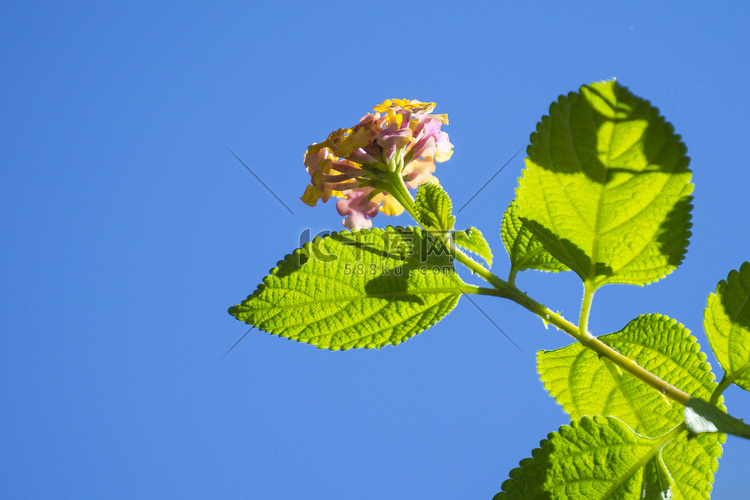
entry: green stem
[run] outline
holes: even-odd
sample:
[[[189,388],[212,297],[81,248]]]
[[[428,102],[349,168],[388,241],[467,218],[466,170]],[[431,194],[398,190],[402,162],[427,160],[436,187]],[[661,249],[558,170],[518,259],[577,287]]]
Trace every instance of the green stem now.
[[[620,368],[636,377],[661,393],[670,399],[684,405],[691,399],[690,395],[661,379],[647,370],[641,367],[632,359],[626,357],[589,334],[579,334],[581,338],[578,339],[584,347],[591,349],[601,357],[607,358]]]
[[[715,389],[712,394],[709,402],[713,405],[716,405],[721,395],[725,390],[750,369],[750,362],[748,362],[738,370],[730,374],[725,374],[718,386]]]
[[[398,201],[417,223],[421,224],[418,217],[414,200],[405,184],[401,175],[400,169],[388,174],[389,187],[388,192]]]
[[[515,286],[515,279],[518,272],[518,268],[514,266],[510,269],[509,275],[507,281],[509,284]]]
[[[721,381],[712,393],[709,402],[710,404],[715,405],[717,404],[719,400],[722,393],[731,385],[733,381],[728,378],[725,374]]]
[[[592,305],[594,294],[596,289],[591,281],[587,280],[584,284],[584,295],[582,303],[579,321],[579,329],[582,334],[591,336],[588,330],[588,322]]]
[[[493,273],[488,270],[483,266],[472,259],[460,250],[452,239],[448,238],[446,242],[447,246],[454,258],[497,289],[503,291],[507,289],[513,289],[516,288]]]
[[[639,365],[632,359],[628,358],[610,347],[597,338],[587,333],[582,333],[578,326],[574,325],[559,314],[547,308],[516,288],[504,282],[495,276],[495,280],[505,283],[506,287],[490,289],[478,289],[482,292],[469,292],[506,298],[515,302],[537,315],[546,323],[551,324],[580,342],[585,347],[593,351],[600,357],[606,358],[621,369],[631,374],[672,400],[684,405],[688,402],[691,396],[663,380]],[[461,259],[457,253],[457,260],[463,263]]]

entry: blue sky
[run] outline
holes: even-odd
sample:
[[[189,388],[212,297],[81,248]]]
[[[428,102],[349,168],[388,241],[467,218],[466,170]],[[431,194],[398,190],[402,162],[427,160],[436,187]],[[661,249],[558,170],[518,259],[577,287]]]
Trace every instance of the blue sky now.
[[[596,295],[591,327],[595,333],[615,332],[640,313],[661,312],[687,325],[708,353],[701,320],[706,298],[719,280],[750,258],[750,219],[747,208],[748,60],[750,8],[743,4],[708,6],[703,2],[627,3],[479,2],[181,2],[5,2],[0,7],[0,128],[2,347],[0,351],[0,496],[7,498],[490,498],[522,458],[568,419],[538,381],[533,352],[569,344],[569,340],[514,304],[480,296],[474,300],[524,351],[520,352],[465,299],[442,323],[397,347],[334,354],[253,330],[224,360],[220,356],[248,330],[225,311],[248,295],[282,256],[298,246],[300,232],[341,228],[333,203],[309,209],[299,201],[308,180],[301,159],[307,145],[354,121],[386,98],[401,97],[438,102],[437,113],[448,113],[455,154],[436,174],[460,207],[521,147],[554,99],[587,83],[613,77],[658,107],[686,141],[696,184],[693,236],[684,265],[672,275],[651,287],[609,286]],[[520,154],[459,214],[458,226],[479,226],[494,249],[496,274],[508,273],[498,227],[524,162]],[[583,291],[575,276],[526,272],[517,284],[548,306],[575,318]],[[730,438],[718,471],[714,499],[734,498],[750,486],[746,471],[749,442]],[[734,388],[725,393],[733,415],[750,417],[750,395]],[[290,209],[289,213],[224,147],[229,146]],[[410,223],[380,215],[375,226]]]

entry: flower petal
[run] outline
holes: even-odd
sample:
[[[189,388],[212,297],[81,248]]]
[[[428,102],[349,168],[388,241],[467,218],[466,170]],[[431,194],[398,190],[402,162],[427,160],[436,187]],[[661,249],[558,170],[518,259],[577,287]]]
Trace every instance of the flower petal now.
[[[309,206],[314,207],[317,205],[317,202],[320,198],[320,194],[318,190],[312,185],[308,185],[305,190],[304,194],[300,199]]]
[[[340,215],[347,216],[342,222],[344,226],[350,229],[359,229],[368,228],[372,226],[371,218],[375,217],[378,212],[378,204],[369,199],[369,195],[374,189],[366,187],[350,190],[345,193],[346,198],[337,200],[336,208]]]

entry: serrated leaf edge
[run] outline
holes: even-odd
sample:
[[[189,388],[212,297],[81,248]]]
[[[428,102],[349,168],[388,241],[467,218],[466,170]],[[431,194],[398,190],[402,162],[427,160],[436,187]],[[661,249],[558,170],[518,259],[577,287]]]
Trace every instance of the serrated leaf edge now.
[[[231,311],[239,305],[258,297],[268,284],[270,279],[276,276],[281,266],[289,260],[301,255],[308,256],[312,245],[322,239],[340,235],[359,234],[363,235],[376,234],[385,234],[391,232],[402,234],[410,232],[422,234],[422,228],[415,226],[387,226],[383,229],[375,228],[362,229],[354,231],[350,230],[334,231],[324,237],[316,237],[311,241],[304,243],[302,247],[294,250],[278,261],[276,266],[270,270],[257,287],[255,291],[239,304],[229,308],[229,314],[236,318],[236,314]],[[462,294],[458,292],[453,303],[449,305],[445,315],[430,321],[423,329],[412,332],[393,342],[381,345],[357,341],[352,341],[351,345],[334,346],[316,343],[314,337],[309,340],[300,340],[298,336],[287,333],[274,333],[261,326],[245,321],[244,322],[261,331],[274,336],[314,346],[320,349],[327,349],[333,351],[345,351],[352,348],[379,349],[388,345],[397,345],[406,341],[434,326],[456,307]],[[425,310],[408,317],[410,318],[422,314],[441,305],[438,303]],[[462,284],[459,278],[456,274],[456,279]],[[288,293],[293,290],[287,290]]]

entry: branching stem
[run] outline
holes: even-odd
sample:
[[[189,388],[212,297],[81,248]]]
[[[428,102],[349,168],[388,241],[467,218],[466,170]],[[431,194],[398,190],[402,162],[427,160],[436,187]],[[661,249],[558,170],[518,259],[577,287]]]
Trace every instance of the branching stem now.
[[[584,295],[579,326],[574,325],[559,314],[549,309],[518,289],[515,285],[503,280],[469,257],[458,248],[450,237],[445,237],[444,242],[454,258],[494,287],[490,289],[477,287],[466,292],[495,296],[512,300],[538,316],[547,324],[551,324],[571,336],[599,356],[609,360],[621,369],[633,375],[672,400],[684,405],[688,402],[691,396],[663,380],[607,345],[586,330],[595,288],[591,282],[585,282]],[[393,185],[391,193],[414,219],[418,223],[422,225],[417,215],[415,203],[398,170],[388,177]]]
[[[609,360],[621,369],[633,375],[658,391],[670,399],[684,405],[688,402],[691,396],[663,380],[639,365],[634,361],[608,346],[596,337],[581,331],[579,327],[570,322],[560,315],[534,300],[514,286],[504,281],[472,260],[453,245],[451,249],[455,258],[495,287],[493,289],[477,288],[476,294],[492,295],[512,300],[540,317],[546,323],[551,324],[580,342],[583,346],[593,351],[599,356]]]

